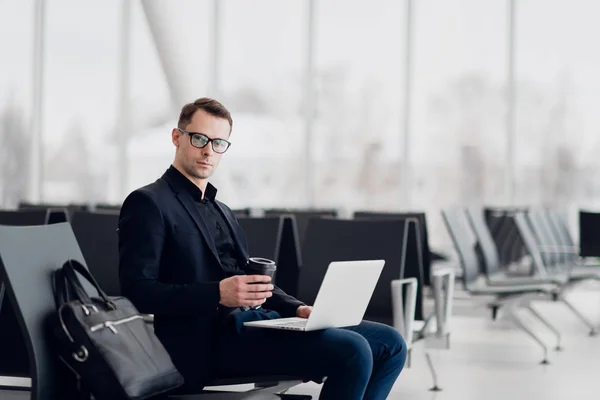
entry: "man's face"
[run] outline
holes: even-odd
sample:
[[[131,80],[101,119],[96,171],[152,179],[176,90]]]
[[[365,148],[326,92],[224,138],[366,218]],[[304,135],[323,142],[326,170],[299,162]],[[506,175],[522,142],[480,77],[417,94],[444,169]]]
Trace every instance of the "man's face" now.
[[[198,179],[208,179],[213,173],[217,167],[223,154],[215,153],[212,147],[212,141],[202,148],[194,147],[190,142],[190,135],[181,133],[178,129],[174,129],[172,133],[172,138],[173,144],[177,147],[176,154],[176,161],[178,165],[182,167],[187,174],[193,178]],[[201,133],[212,139],[228,139],[230,135],[230,126],[228,120],[210,115],[203,110],[197,110],[193,116],[191,122],[186,126],[184,130],[191,133]]]

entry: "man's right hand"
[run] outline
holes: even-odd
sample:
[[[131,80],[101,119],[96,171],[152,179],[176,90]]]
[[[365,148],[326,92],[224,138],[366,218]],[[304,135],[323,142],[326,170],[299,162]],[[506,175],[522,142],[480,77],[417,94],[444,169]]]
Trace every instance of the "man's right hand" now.
[[[220,293],[220,304],[227,307],[256,306],[262,305],[267,299],[272,296],[273,285],[269,283],[272,277],[265,275],[236,275],[222,280],[219,285]]]

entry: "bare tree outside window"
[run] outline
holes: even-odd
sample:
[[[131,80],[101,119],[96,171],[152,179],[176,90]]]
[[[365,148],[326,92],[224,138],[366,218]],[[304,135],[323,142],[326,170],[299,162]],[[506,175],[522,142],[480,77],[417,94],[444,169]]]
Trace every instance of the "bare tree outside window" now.
[[[93,155],[89,148],[84,128],[79,122],[75,122],[68,129],[62,143],[49,155],[46,167],[46,197],[53,202],[75,203],[84,203],[100,201],[105,201],[106,195],[106,184],[102,184],[92,170]]]
[[[9,99],[8,104],[4,109],[0,111],[0,208],[13,208],[17,206],[19,202],[26,197],[29,178],[29,144],[27,135],[25,118],[22,110],[13,100]]]

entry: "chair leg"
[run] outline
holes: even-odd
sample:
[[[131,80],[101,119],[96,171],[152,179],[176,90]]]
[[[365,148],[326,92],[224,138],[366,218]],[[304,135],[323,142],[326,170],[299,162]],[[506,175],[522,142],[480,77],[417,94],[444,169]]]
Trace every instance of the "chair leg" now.
[[[311,400],[313,396],[301,394],[288,394],[289,389],[286,389],[275,394],[277,396],[282,399],[288,399],[307,400]]]
[[[280,383],[278,382],[259,382],[261,383],[256,383],[254,384],[255,388],[259,388],[263,389],[266,388],[270,388],[278,385]]]
[[[546,365],[549,364],[548,355],[548,349],[545,343],[525,324],[517,314],[516,309],[512,309],[508,314],[515,324],[536,341],[542,348],[544,352],[544,357],[541,363]]]
[[[527,307],[532,314],[548,328],[554,333],[557,339],[557,344],[555,350],[558,351],[562,351],[563,349],[561,346],[561,334],[559,330],[555,327],[543,316],[536,310],[535,310],[531,304],[527,306]]]
[[[428,366],[429,369],[432,376],[433,382],[433,387],[429,389],[431,390],[429,391],[435,391],[435,392],[443,390],[438,386],[437,374],[431,359],[430,353],[426,348],[425,351],[425,355]]]
[[[587,318],[569,301],[563,296],[560,300],[589,328],[590,328],[590,332],[589,335],[592,336],[596,336],[598,332],[596,331],[595,326],[591,321]]]

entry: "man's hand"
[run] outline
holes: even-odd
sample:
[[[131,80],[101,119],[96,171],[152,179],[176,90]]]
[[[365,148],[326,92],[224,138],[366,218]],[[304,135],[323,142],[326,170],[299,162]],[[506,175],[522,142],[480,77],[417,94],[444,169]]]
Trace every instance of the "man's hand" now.
[[[262,305],[267,299],[272,296],[273,285],[269,283],[272,278],[266,275],[237,275],[220,281],[219,285],[220,293],[220,304],[227,307],[254,306]]]
[[[297,317],[302,318],[308,318],[310,315],[312,311],[312,307],[310,306],[300,306],[297,308],[296,315]]]

